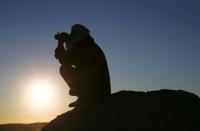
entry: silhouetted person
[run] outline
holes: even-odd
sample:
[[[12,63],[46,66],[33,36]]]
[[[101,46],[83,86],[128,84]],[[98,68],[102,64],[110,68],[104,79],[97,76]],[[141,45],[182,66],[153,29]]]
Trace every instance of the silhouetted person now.
[[[105,56],[103,52],[90,35],[90,32],[85,26],[78,24],[72,26],[70,36],[66,33],[57,34],[56,36],[58,40],[58,46],[55,51],[55,56],[59,61],[61,65],[60,70],[61,75],[69,86],[70,89],[69,94],[73,96],[78,96],[79,98],[77,102],[70,104],[71,107],[75,107],[82,104],[91,103],[97,103],[102,101],[106,99],[111,93],[110,84],[110,80],[108,68]],[[64,47],[64,43],[66,43],[66,47]]]

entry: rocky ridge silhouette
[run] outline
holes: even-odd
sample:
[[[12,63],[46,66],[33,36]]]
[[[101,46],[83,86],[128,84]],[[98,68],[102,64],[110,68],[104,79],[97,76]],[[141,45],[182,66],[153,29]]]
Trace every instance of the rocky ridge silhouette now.
[[[191,93],[180,90],[161,90],[157,91],[144,92],[126,91],[122,91],[112,94],[109,99],[100,104],[90,106],[86,105],[81,107],[74,108],[74,109],[58,116],[44,127],[41,131],[113,131],[176,131],[200,131],[200,101],[199,97]]]

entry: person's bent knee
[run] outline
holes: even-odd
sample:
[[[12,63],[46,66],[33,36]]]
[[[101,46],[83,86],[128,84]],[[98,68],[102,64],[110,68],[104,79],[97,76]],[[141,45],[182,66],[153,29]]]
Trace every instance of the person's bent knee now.
[[[62,65],[60,68],[60,72],[61,76],[66,80],[64,81],[73,81],[71,80],[76,79],[77,75],[76,74],[76,70],[72,67],[68,66],[70,67],[66,67]]]
[[[63,75],[67,73],[64,72],[66,72],[64,66],[62,64],[60,67],[60,72],[61,76],[65,76]]]

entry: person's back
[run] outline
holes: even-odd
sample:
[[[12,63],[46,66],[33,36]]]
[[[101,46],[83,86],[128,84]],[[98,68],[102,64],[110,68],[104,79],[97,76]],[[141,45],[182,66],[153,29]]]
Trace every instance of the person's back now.
[[[90,36],[88,36],[83,39],[75,44],[71,49],[71,55],[73,58],[73,63],[76,67],[77,70],[81,77],[82,89],[82,93],[81,93],[85,99],[89,99],[93,100],[97,99],[101,99],[110,95],[111,94],[110,87],[110,81],[108,68],[105,56],[103,52]]]

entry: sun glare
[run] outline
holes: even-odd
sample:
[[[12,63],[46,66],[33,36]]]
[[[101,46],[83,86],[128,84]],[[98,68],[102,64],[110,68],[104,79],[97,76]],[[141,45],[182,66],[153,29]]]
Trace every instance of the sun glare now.
[[[50,86],[46,83],[42,83],[42,82],[40,83],[35,83],[35,85],[33,85],[32,90],[30,93],[31,93],[30,96],[33,102],[40,104],[44,104],[50,100],[52,96],[51,97],[52,93],[50,89]]]
[[[66,111],[66,108],[65,108],[67,104],[65,104],[66,100],[66,99],[61,98],[62,92],[60,94],[57,82],[53,77],[46,75],[39,74],[37,75],[32,75],[30,76],[24,81],[22,83],[23,88],[21,88],[22,90],[20,91],[22,95],[22,97],[21,97],[23,102],[21,103],[23,106],[23,111],[25,112],[21,112],[24,117],[25,121],[28,119],[32,120],[34,122],[41,122],[48,121],[56,117],[56,115],[60,114]]]
[[[32,81],[29,83],[27,95],[28,95],[28,101],[33,105],[42,107],[47,106],[51,103],[52,103],[54,95],[53,94],[53,89],[51,81],[50,81],[43,79],[39,79],[41,80],[36,80]]]

